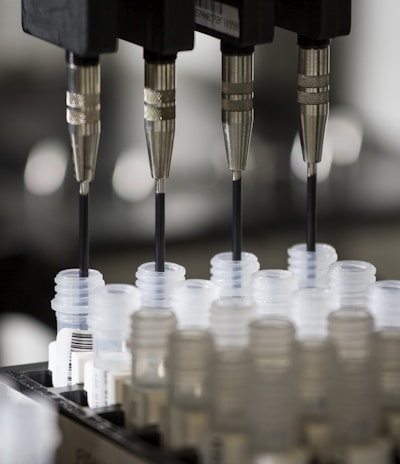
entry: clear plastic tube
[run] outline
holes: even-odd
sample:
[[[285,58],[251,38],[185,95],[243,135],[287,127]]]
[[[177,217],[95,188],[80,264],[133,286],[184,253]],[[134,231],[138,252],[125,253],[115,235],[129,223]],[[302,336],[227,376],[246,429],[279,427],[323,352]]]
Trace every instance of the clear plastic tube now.
[[[337,260],[337,255],[336,251],[332,246],[327,244],[317,243],[315,252],[307,251],[306,243],[301,243],[293,246],[288,249],[288,269],[299,278],[299,288],[308,287],[327,287],[328,283],[328,272],[330,265]]]
[[[249,322],[256,318],[256,307],[249,298],[226,297],[218,300],[213,303],[210,309],[210,316],[211,330],[215,338],[215,343],[218,348],[239,347],[244,347],[248,345],[249,329]]]
[[[291,271],[278,269],[265,269],[254,272],[252,279],[252,297],[257,307],[258,315],[272,315],[289,316],[289,303],[291,295],[298,287],[298,279]]]
[[[389,329],[381,331],[376,334],[378,357],[378,368],[382,397],[382,401],[385,412],[400,415],[400,329]]]
[[[335,374],[337,370],[334,346],[330,341],[323,339],[308,339],[300,341],[298,348],[300,405],[303,435],[314,459],[321,464],[330,462],[332,455],[332,439],[331,420],[334,403],[334,396],[337,380]]]
[[[349,447],[370,445],[376,438],[379,422],[379,411],[380,407],[376,368],[373,357],[373,318],[367,311],[357,308],[344,308],[332,313],[329,317],[329,331],[330,337],[336,347],[338,356],[338,365],[337,376],[340,380],[337,384],[337,391],[333,419],[333,429],[336,448],[345,452]]]
[[[91,352],[93,349],[92,334],[88,327],[88,319],[89,307],[93,293],[100,288],[104,287],[104,282],[102,274],[95,270],[90,269],[87,277],[80,277],[80,273],[79,269],[66,269],[58,273],[55,278],[55,295],[51,303],[51,307],[55,311],[57,322],[57,335],[55,345],[55,350],[54,361],[49,367],[52,372],[53,385],[56,387],[64,387],[72,384],[72,376],[73,367],[72,354],[75,353]]]
[[[375,321],[375,326],[377,330],[386,329],[400,329],[400,280],[384,280],[375,282],[369,289],[367,299],[368,303],[367,304],[368,309],[374,317]]]
[[[339,308],[339,298],[326,288],[301,288],[292,294],[290,305],[290,317],[296,328],[296,332],[298,340],[311,339],[324,339],[328,334],[328,315],[333,311]]]
[[[376,282],[369,288],[368,297],[368,308],[374,317],[377,332],[376,336],[378,351],[378,370],[380,389],[382,400],[384,416],[384,426],[387,434],[400,450],[400,363],[399,359],[400,347],[400,280],[386,280]]]
[[[138,289],[132,285],[124,284],[107,284],[94,293],[91,299],[89,321],[89,325],[93,332],[94,366],[108,371],[112,370],[125,369],[130,366],[131,359],[126,347],[126,342],[130,333],[130,318],[132,314],[140,308],[140,294]]]
[[[87,318],[89,310],[89,296],[96,288],[104,286],[103,276],[99,271],[90,269],[88,277],[80,277],[80,273],[79,269],[67,269],[59,272],[55,278],[55,296],[51,303],[51,308],[55,311],[57,320],[57,333],[64,328],[68,328],[82,330],[88,330]]]
[[[61,434],[58,425],[58,416],[55,406],[41,397],[34,396],[30,397],[17,391],[13,386],[5,383],[0,378],[0,452],[2,464],[15,464],[19,463],[28,464],[51,464],[56,463],[56,452],[61,440]]]
[[[249,381],[247,373],[249,360],[246,350],[238,348],[218,351],[214,355],[212,367],[212,394],[210,431],[207,442],[207,449],[204,464],[212,464],[216,462],[222,464],[241,464],[250,462],[250,451],[248,417],[248,395]]]
[[[220,290],[218,286],[210,280],[198,279],[188,279],[177,284],[171,292],[171,307],[177,317],[179,328],[192,327],[205,328],[209,328],[210,324],[210,305],[219,298]]]
[[[171,306],[170,294],[173,287],[178,283],[184,280],[186,271],[184,267],[174,263],[166,262],[164,272],[159,272],[155,270],[155,262],[149,262],[140,265],[136,273],[136,286],[140,289],[141,295],[142,307],[159,308],[170,308]]]
[[[339,298],[326,288],[301,288],[293,293],[290,304],[291,319],[295,325],[299,342],[298,352],[299,372],[299,381],[302,427],[306,442],[314,457],[321,462],[329,462],[331,449],[331,441],[330,414],[332,410],[334,379],[334,352],[333,345],[327,340],[328,330],[328,317],[330,313],[339,308]]]
[[[167,388],[168,380],[165,362],[167,354],[168,336],[176,329],[177,323],[174,313],[168,309],[148,308],[143,308],[132,315],[132,331],[129,345],[132,353],[132,378],[129,410],[127,416],[129,424],[137,426],[158,425],[162,423],[163,415],[166,405]]]
[[[356,306],[365,308],[367,303],[367,295],[369,287],[376,281],[376,268],[371,264],[364,261],[348,260],[334,262],[330,267],[328,275],[329,288],[340,298],[340,306]]]
[[[286,453],[296,448],[298,444],[298,397],[296,393],[297,377],[295,357],[295,330],[293,325],[288,319],[275,316],[266,316],[250,323],[249,351],[252,358],[251,362],[249,399],[250,403],[250,432],[252,437],[253,459],[268,453]]]
[[[201,329],[181,329],[172,333],[169,340],[168,367],[169,382],[167,416],[165,436],[167,445],[174,449],[189,447],[198,449],[203,448],[209,427],[209,409],[211,392],[210,387],[211,361],[214,348],[213,337],[208,331]]]
[[[241,260],[232,260],[232,252],[225,252],[215,255],[211,260],[211,280],[217,284],[221,290],[220,297],[251,297],[251,279],[254,272],[258,271],[260,266],[257,258],[254,254],[242,251]]]

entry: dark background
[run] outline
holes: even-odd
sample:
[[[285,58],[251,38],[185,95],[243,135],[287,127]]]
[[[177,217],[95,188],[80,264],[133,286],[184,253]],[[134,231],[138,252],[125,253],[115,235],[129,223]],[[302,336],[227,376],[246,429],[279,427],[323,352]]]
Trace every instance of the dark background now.
[[[28,314],[54,329],[54,313],[50,310],[55,275],[59,270],[77,266],[78,186],[73,178],[65,120],[65,64],[62,50],[26,35],[21,30],[19,1],[0,0],[0,313]],[[400,129],[398,109],[400,101],[400,61],[398,57],[400,6],[398,0],[353,0],[353,30],[350,36],[333,40],[331,48],[331,114],[328,126],[327,146],[332,148],[324,160],[330,175],[319,185],[319,241],[329,243],[336,248],[340,259],[361,259],[372,262],[377,268],[378,279],[399,279],[400,191]],[[220,61],[218,40],[196,35],[195,51],[180,53],[177,63],[177,126],[170,180],[167,184],[167,260],[186,266],[188,277],[209,278],[209,260],[215,253],[230,250],[230,174],[226,165],[220,118]],[[90,188],[91,266],[102,272],[106,281],[134,283],[136,269],[141,263],[153,260],[154,205],[143,130],[143,54],[139,47],[120,41],[118,54],[102,56],[102,136],[95,181]],[[291,163],[291,153],[297,128],[296,111],[296,41],[293,34],[277,30],[273,44],[256,48],[255,58],[255,126],[248,166],[243,178],[243,199],[244,249],[257,254],[262,268],[286,268],[286,251],[289,246],[305,240],[305,186],[303,174],[296,174]],[[41,195],[26,184],[27,162],[46,148],[49,153],[57,152],[66,165],[65,176],[54,191]],[[130,160],[129,169],[122,167],[130,196],[122,198],[112,183],[120,160]],[[52,165],[44,162],[39,171],[43,185],[56,177]],[[303,169],[300,152],[292,155]]]

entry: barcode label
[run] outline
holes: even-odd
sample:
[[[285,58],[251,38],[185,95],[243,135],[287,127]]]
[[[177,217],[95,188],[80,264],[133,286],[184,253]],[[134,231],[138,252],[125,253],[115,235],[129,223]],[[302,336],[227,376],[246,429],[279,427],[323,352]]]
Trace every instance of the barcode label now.
[[[239,12],[237,8],[227,4],[212,0],[195,0],[195,20],[196,24],[200,25],[239,39],[240,33]]]
[[[71,337],[71,341],[69,355],[69,359],[67,379],[68,385],[72,385],[72,367],[71,352],[87,352],[93,350],[93,344],[92,333],[88,331],[80,331],[78,332],[72,332]]]
[[[223,7],[222,3],[212,0],[196,0],[195,2],[195,6],[200,8],[201,9],[210,11],[216,14],[222,15],[223,11]]]

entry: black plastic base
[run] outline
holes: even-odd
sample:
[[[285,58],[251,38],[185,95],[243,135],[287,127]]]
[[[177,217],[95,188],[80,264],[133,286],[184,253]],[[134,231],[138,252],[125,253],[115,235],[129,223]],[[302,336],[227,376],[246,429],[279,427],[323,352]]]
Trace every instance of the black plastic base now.
[[[124,414],[119,405],[103,408],[92,409],[88,408],[86,391],[79,386],[60,388],[52,388],[52,379],[46,363],[8,367],[0,369],[0,374],[11,380],[15,389],[26,395],[33,394],[45,397],[57,405],[59,413],[59,421],[63,440],[57,456],[57,463],[75,462],[78,456],[83,456],[91,462],[100,462],[106,464],[123,464],[127,463],[144,464],[158,463],[169,464],[199,464],[199,459],[193,450],[175,453],[162,448],[160,435],[157,429],[152,427],[136,430],[124,428]]]

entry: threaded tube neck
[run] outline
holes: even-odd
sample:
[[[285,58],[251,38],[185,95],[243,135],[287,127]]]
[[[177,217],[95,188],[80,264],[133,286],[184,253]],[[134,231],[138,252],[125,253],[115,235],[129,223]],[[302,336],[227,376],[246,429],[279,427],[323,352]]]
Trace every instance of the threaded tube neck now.
[[[328,329],[330,338],[336,346],[339,360],[343,361],[364,360],[370,357],[373,349],[372,342],[374,323],[372,315],[366,310],[358,308],[342,308],[331,313],[328,318]]]
[[[249,297],[251,293],[251,278],[253,273],[259,270],[260,265],[257,258],[254,254],[246,252],[242,252],[241,256],[242,260],[232,260],[232,252],[225,252],[215,255],[211,260],[211,280],[221,288],[221,297]]]
[[[133,352],[138,349],[161,349],[166,348],[168,340],[168,335],[176,329],[177,323],[176,317],[174,313],[168,309],[154,308],[142,308],[132,314],[131,319],[131,337],[130,346]]]
[[[166,262],[164,272],[159,272],[155,270],[155,262],[151,262],[140,265],[136,273],[136,286],[140,289],[141,293],[142,307],[167,308],[171,307],[170,294],[173,287],[179,282],[183,281],[185,278],[185,268],[175,263]]]
[[[315,252],[307,251],[306,243],[302,243],[293,246],[288,249],[288,269],[294,273],[299,278],[299,287],[327,287],[328,271],[331,264],[337,260],[337,255],[335,250],[331,245],[319,243],[316,244]]]
[[[129,319],[132,314],[140,308],[140,293],[138,289],[132,285],[126,284],[108,284],[94,292],[90,305],[89,325],[95,331],[99,331],[102,333],[112,331],[116,331],[121,332],[121,337],[126,339],[129,335]]]
[[[287,318],[276,316],[263,316],[250,323],[249,330],[249,352],[257,359],[270,360],[273,364],[282,362],[283,366],[292,362],[293,350],[295,339],[295,327]]]
[[[400,280],[385,280],[374,283],[369,289],[367,299],[367,306],[369,310],[374,317],[377,330],[389,328],[400,329]]]
[[[369,287],[376,281],[376,268],[371,264],[365,261],[349,260],[337,261],[330,266],[328,276],[329,288],[340,298],[340,306],[354,306],[365,307],[367,300],[367,295]]]
[[[213,302],[219,298],[220,290],[218,286],[213,281],[202,279],[188,279],[177,284],[171,292],[171,306],[177,317],[179,328],[190,327],[208,328],[210,324],[210,307]]]
[[[252,296],[253,300],[257,306],[260,315],[275,314],[288,317],[290,295],[298,288],[298,279],[291,271],[278,269],[265,269],[254,272],[252,279]]]
[[[226,297],[218,300],[213,303],[210,309],[210,319],[211,329],[215,337],[215,342],[218,347],[244,347],[248,344],[249,332],[249,324],[256,316],[256,310],[250,299],[230,297]]]
[[[331,312],[339,308],[339,301],[336,295],[326,288],[301,288],[292,294],[290,305],[290,318],[295,325],[298,339],[302,340],[311,338],[316,339],[323,339],[327,337],[328,333],[328,317]]]
[[[79,269],[67,269],[59,272],[54,279],[55,283],[55,296],[51,303],[51,307],[54,311],[71,315],[88,314],[89,301],[89,297],[95,289],[104,286],[103,276],[99,271],[91,269],[89,271],[88,277],[80,277],[80,273]]]

